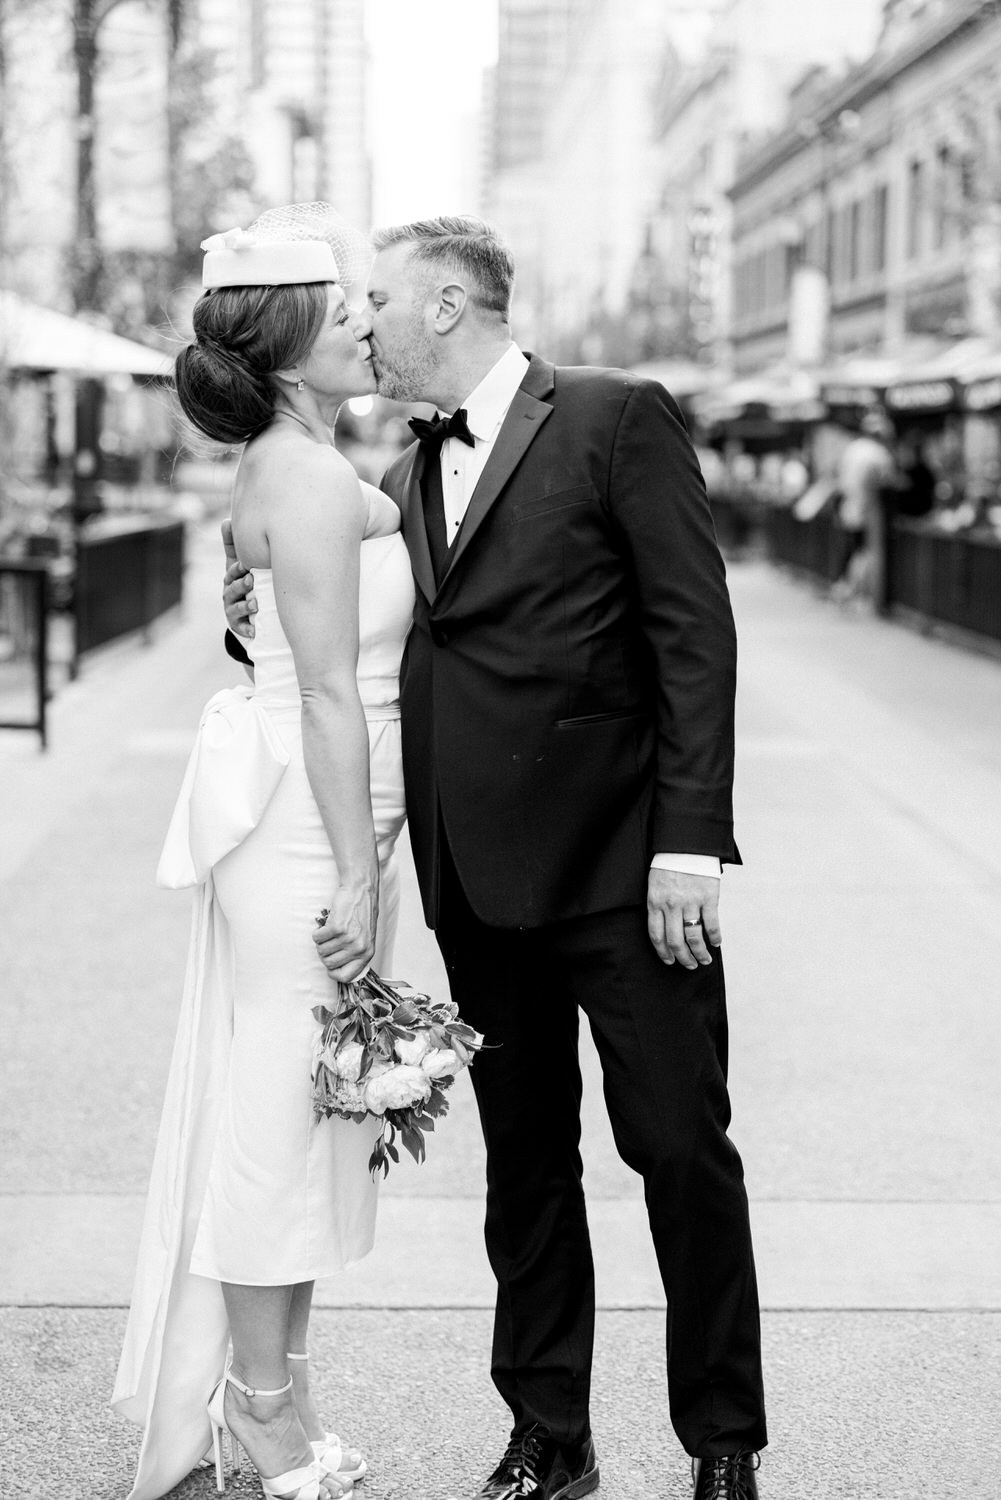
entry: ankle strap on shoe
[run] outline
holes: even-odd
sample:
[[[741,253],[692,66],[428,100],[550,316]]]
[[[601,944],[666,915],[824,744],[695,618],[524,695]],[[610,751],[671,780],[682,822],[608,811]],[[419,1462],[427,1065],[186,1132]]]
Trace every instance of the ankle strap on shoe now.
[[[307,1361],[309,1357],[308,1353],[298,1353],[288,1352],[286,1356],[287,1360],[300,1361]]]
[[[251,1398],[260,1396],[264,1397],[281,1395],[287,1393],[292,1387],[292,1380],[291,1376],[284,1386],[277,1389],[252,1388],[245,1384],[233,1374],[231,1370],[227,1370],[225,1379],[245,1395]]]

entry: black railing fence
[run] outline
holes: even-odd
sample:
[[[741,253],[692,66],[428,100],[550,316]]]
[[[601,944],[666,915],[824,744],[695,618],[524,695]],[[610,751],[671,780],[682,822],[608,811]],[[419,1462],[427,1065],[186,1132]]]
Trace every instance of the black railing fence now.
[[[952,628],[984,643],[1001,643],[1001,538],[989,532],[946,533],[932,521],[895,518],[886,525],[873,589],[878,608],[884,613],[900,615],[929,628],[939,625]],[[754,504],[746,509],[747,520],[753,529],[755,545],[773,561],[828,584],[841,578],[853,543],[830,509],[799,521],[789,507]],[[723,524],[717,528],[725,551],[728,536],[744,533],[733,524],[733,497],[725,497],[721,506]],[[710,497],[714,510],[720,502]]]
[[[891,525],[887,541],[886,587],[885,602],[888,610],[901,610],[1001,642],[1001,542],[990,536],[941,534],[918,522],[899,519]]]
[[[32,560],[0,561],[0,729],[20,729],[38,732],[43,749],[47,743],[48,657],[48,570],[45,562]]]
[[[74,599],[76,660],[89,651],[123,635],[147,629],[154,620],[181,601],[184,558],[184,522],[178,521],[155,523],[145,521],[129,529],[84,531],[77,547]]]
[[[773,507],[762,513],[769,555],[775,560],[829,582],[836,581],[843,573],[851,546],[850,538],[831,513],[823,512],[807,521],[799,521],[789,509]]]

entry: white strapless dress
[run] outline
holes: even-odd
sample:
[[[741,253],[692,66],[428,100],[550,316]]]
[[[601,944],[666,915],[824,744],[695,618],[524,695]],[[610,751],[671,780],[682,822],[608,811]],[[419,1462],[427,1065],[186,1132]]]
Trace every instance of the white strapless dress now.
[[[373,1244],[377,1191],[367,1166],[377,1128],[336,1119],[313,1121],[308,1074],[316,1028],[311,1008],[330,999],[332,985],[311,941],[314,919],[329,900],[336,870],[302,758],[299,695],[292,654],[278,618],[270,570],[258,569],[256,632],[247,649],[255,664],[255,687],[226,689],[207,705],[157,874],[162,885],[198,885],[185,988],[152,1174],[133,1297],[112,1404],[146,1428],[131,1500],[152,1500],[165,1494],[189,1472],[211,1443],[206,1402],[223,1369],[229,1334],[219,1281],[256,1285],[288,1285],[329,1275],[366,1255]],[[381,868],[380,916],[374,967],[389,973],[399,899],[393,851],[404,820],[398,693],[399,666],[413,608],[413,585],[405,544],[398,532],[361,543],[359,686],[369,726],[371,795]]]

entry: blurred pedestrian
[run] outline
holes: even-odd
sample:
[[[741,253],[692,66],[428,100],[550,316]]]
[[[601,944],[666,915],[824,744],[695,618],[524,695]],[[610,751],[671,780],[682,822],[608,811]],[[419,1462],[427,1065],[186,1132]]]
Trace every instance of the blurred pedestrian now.
[[[838,471],[838,484],[841,494],[838,517],[845,539],[843,566],[832,590],[833,597],[841,604],[872,599],[875,587],[875,574],[880,543],[881,511],[881,491],[894,480],[895,467],[890,445],[894,436],[893,425],[882,412],[869,412],[863,417],[860,430],[848,443],[842,453]]]
[[[934,510],[936,497],[936,475],[926,458],[920,435],[911,431],[903,435],[896,448],[896,472],[885,490],[890,515],[917,518],[926,516]]]

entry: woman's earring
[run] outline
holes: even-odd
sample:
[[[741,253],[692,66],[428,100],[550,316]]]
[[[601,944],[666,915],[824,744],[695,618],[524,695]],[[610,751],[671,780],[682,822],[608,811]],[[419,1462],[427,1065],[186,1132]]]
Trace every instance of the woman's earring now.
[[[305,382],[303,378],[299,377],[296,383],[296,388],[298,392],[304,391],[305,387]]]

